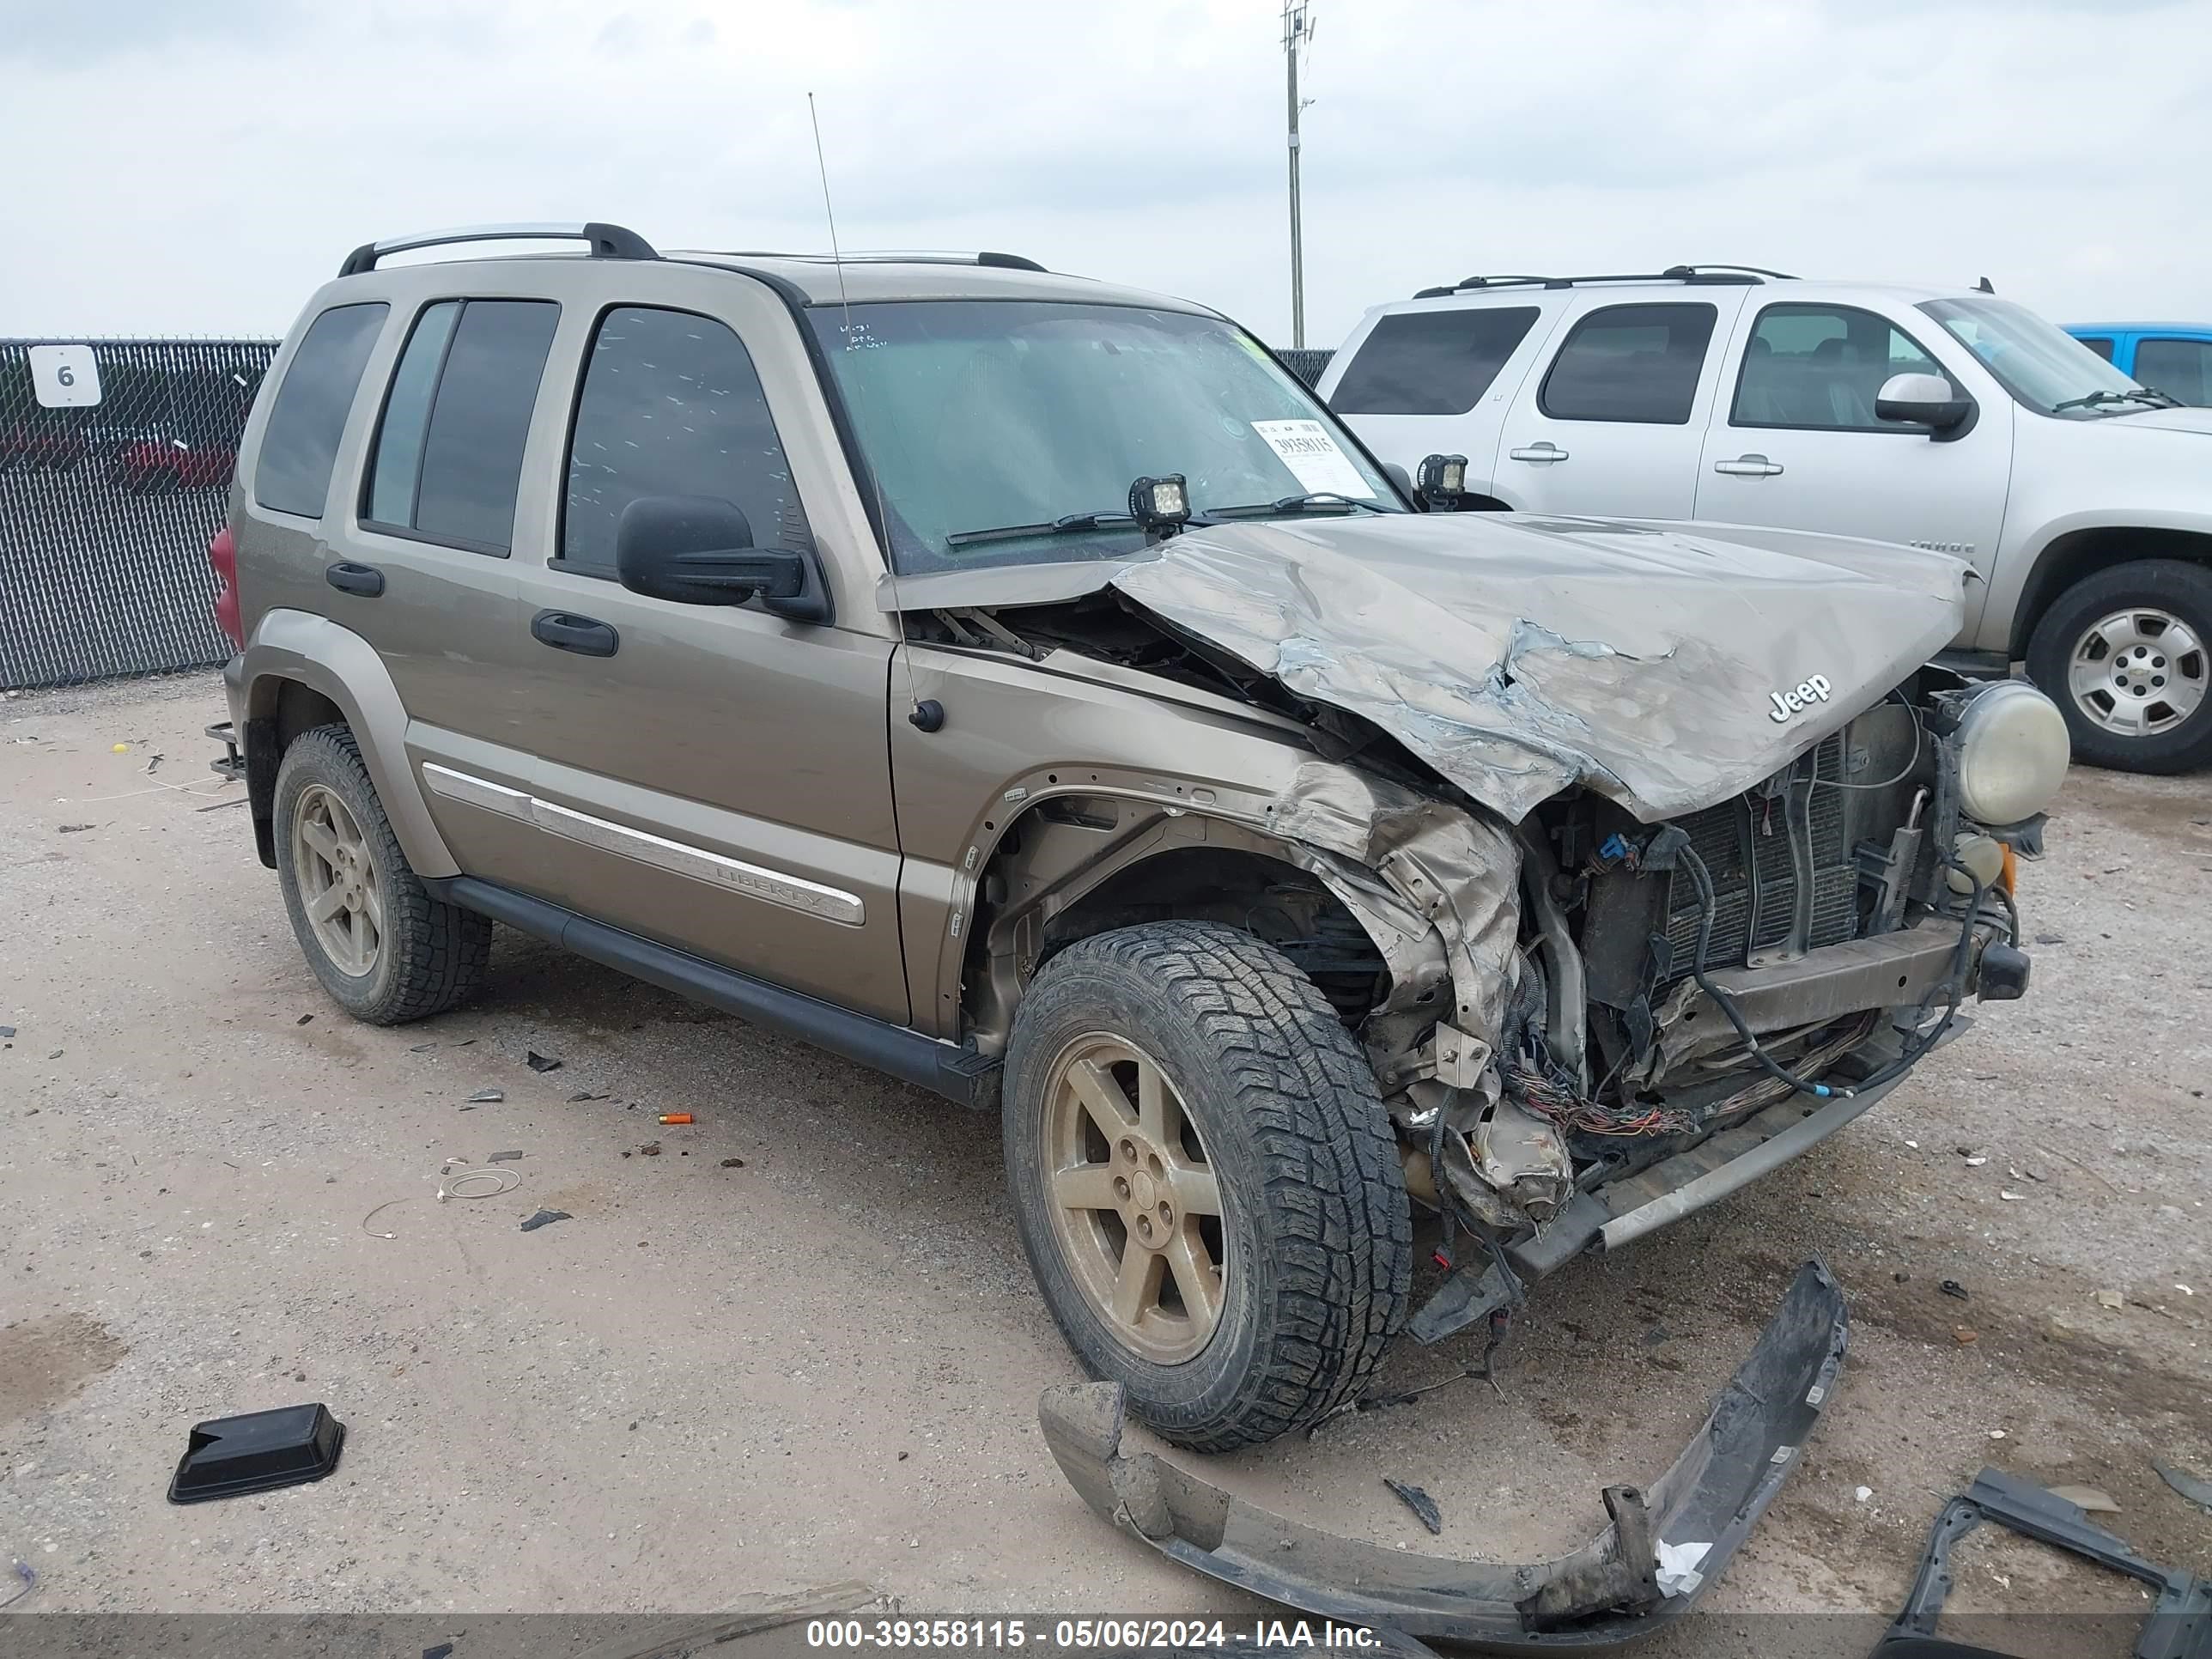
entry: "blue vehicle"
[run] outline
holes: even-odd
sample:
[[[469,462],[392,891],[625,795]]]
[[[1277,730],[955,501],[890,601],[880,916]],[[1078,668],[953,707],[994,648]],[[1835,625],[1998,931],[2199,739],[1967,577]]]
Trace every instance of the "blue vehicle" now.
[[[2187,405],[2212,406],[2212,324],[2122,323],[2069,325],[2066,331],[2140,384],[2163,391]]]

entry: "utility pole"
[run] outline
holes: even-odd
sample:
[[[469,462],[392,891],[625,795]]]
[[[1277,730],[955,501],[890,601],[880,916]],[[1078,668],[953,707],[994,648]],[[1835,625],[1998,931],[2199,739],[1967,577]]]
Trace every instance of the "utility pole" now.
[[[1286,53],[1287,77],[1289,219],[1291,256],[1291,330],[1293,347],[1303,349],[1305,343],[1300,173],[1300,118],[1302,105],[1298,88],[1299,52],[1310,40],[1313,27],[1308,0],[1285,0],[1283,44]]]

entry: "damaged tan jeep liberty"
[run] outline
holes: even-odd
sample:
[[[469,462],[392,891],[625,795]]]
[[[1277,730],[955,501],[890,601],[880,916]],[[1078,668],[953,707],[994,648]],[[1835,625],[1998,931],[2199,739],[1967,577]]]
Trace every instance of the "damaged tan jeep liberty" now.
[[[483,228],[364,246],[307,306],[258,398],[216,563],[237,653],[225,672],[258,841],[314,974],[355,1016],[393,1024],[453,1008],[483,981],[495,920],[967,1103],[1002,1109],[1006,1173],[1023,1242],[1050,1309],[1083,1363],[1169,1441],[1211,1450],[1268,1440],[1349,1400],[1401,1328],[1430,1341],[1490,1319],[1578,1251],[1618,1248],[1747,1183],[1863,1113],[1962,1024],[1961,1002],[2026,988],[2013,887],[2068,761],[2061,715],[2026,684],[1968,684],[1922,665],[1959,631],[1966,566],[1942,555],[1777,531],[1460,513],[1451,457],[1394,476],[1251,336],[1204,307],[1051,273],[1019,257],[659,254],[631,231],[596,224]],[[526,234],[589,246],[386,266],[391,252]],[[1440,1217],[1441,1288],[1413,1307],[1414,1218]]]

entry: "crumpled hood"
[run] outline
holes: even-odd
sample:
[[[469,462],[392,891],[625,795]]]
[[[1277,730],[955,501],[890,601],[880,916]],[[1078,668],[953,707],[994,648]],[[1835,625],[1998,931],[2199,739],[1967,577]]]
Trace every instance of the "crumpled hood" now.
[[[1487,514],[1386,515],[1218,526],[1186,531],[1146,561],[1110,568],[1110,583],[1148,611],[1274,677],[1297,696],[1371,720],[1485,805],[1516,823],[1547,798],[1582,783],[1651,822],[1710,805],[1761,781],[1881,698],[1960,631],[1967,567],[1954,558],[1883,544],[1740,526],[1678,526]]]

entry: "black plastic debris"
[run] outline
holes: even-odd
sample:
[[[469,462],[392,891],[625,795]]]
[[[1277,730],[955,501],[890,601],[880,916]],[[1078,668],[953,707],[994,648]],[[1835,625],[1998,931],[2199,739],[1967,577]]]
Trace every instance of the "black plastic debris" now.
[[[1439,1507],[1427,1492],[1419,1486],[1401,1482],[1389,1477],[1383,1477],[1383,1482],[1416,1516],[1432,1535],[1441,1535],[1442,1519]]]
[[[454,1650],[454,1643],[446,1642],[423,1650],[422,1659],[449,1659]]]
[[[1969,1299],[1969,1292],[1964,1285],[1955,1279],[1947,1279],[1940,1282],[1939,1289],[1942,1294],[1961,1300]]]
[[[560,1069],[564,1063],[560,1058],[544,1055],[533,1051],[527,1051],[526,1055],[527,1064],[533,1072],[543,1073]]]
[[[504,1162],[519,1161],[526,1155],[521,1150],[509,1150],[494,1153],[486,1159],[486,1164],[497,1164]]]
[[[0,1039],[12,1038],[17,1034],[16,1028],[8,1025],[0,1025]]]
[[[539,1210],[520,1224],[520,1230],[526,1232],[537,1230],[559,1221],[573,1218],[570,1213],[541,1207]]]
[[[58,826],[58,833],[66,834],[82,833],[94,830],[97,826],[93,823],[64,823]]]
[[[2092,1523],[2081,1506],[2032,1483],[1985,1467],[1966,1492],[1952,1498],[1934,1523],[1912,1589],[1884,1638],[1874,1650],[1873,1659],[2008,1659],[2005,1652],[1943,1640],[1936,1632],[1955,1577],[1950,1564],[1950,1553],[1959,1540],[1987,1522],[2138,1581],[2154,1603],[2131,1650],[2140,1659],[2212,1659],[2212,1582],[2151,1563],[2118,1536]]]
[[[191,1428],[188,1449],[178,1465],[167,1494],[171,1503],[187,1504],[270,1490],[319,1480],[334,1471],[340,1459],[346,1430],[321,1402],[206,1420]]]
[[[2160,1478],[2178,1494],[2212,1513],[2212,1481],[2194,1475],[2173,1465],[2154,1462],[2152,1466]]]
[[[496,1088],[487,1088],[477,1091],[467,1097],[468,1103],[501,1103],[504,1099],[503,1091]]]
[[[568,1098],[569,1103],[586,1103],[606,1099],[611,1097],[607,1092],[586,1090],[574,1092]]]
[[[295,1021],[295,1025],[305,1026],[313,1021],[316,1016],[312,1012],[307,1012],[299,1016]]]

